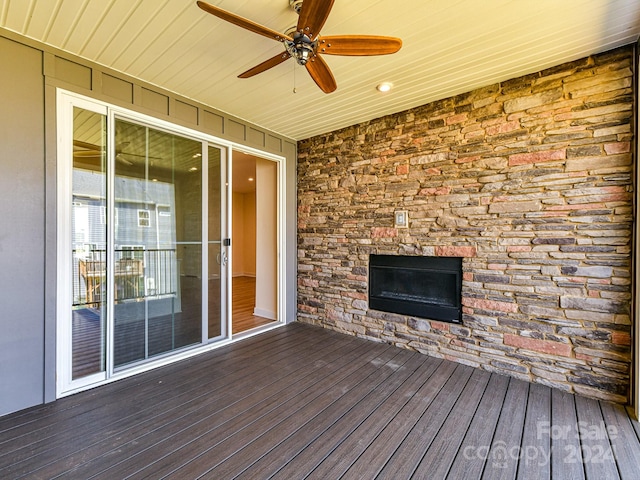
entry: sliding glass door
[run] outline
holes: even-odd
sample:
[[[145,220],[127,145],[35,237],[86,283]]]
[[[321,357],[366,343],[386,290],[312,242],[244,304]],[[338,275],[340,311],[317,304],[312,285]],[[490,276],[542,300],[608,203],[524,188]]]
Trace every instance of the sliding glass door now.
[[[70,234],[70,242],[65,250],[68,255],[66,263],[71,273],[71,294],[70,325],[66,334],[71,336],[71,342],[68,346],[71,352],[70,382],[84,379],[89,382],[104,379],[106,374],[107,322],[106,272],[107,260],[107,158],[106,154],[107,134],[106,113],[73,106],[73,135],[71,185],[70,208],[70,227],[65,233]]]
[[[60,379],[58,389],[60,394],[98,383],[133,367],[214,341],[228,338],[227,293],[227,247],[221,241],[226,231],[225,198],[226,184],[225,149],[186,134],[113,113],[108,108],[62,95],[58,122],[69,124],[60,142],[59,191],[59,297],[58,322]]]
[[[115,127],[114,201],[112,208],[117,221],[113,226],[113,268],[114,368],[120,367],[202,342],[203,269],[202,264],[202,143],[194,140],[116,118]]]
[[[209,145],[207,151],[208,193],[207,218],[208,232],[207,236],[208,272],[207,286],[208,294],[208,321],[207,330],[209,339],[224,338],[229,335],[228,327],[230,320],[226,314],[230,311],[223,300],[227,298],[228,287],[227,283],[228,259],[228,246],[223,245],[223,237],[226,236],[226,208],[225,193],[227,184],[226,178],[226,164],[223,150],[217,147]]]

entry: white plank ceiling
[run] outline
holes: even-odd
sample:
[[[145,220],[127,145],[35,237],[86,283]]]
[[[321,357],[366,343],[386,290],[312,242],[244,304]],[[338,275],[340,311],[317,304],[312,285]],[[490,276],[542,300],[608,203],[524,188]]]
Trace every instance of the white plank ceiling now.
[[[321,93],[304,69],[291,60],[250,79],[237,79],[237,75],[282,51],[281,44],[218,19],[196,7],[195,0],[0,0],[0,26],[114,69],[224,111],[291,138],[298,140],[406,109],[634,42],[640,34],[640,0],[336,0],[321,34],[366,34],[395,36],[404,40],[401,51],[393,55],[370,57],[325,56],[339,87],[333,94]],[[212,4],[283,33],[297,22],[297,15],[289,6],[289,0],[210,0]],[[381,81],[393,82],[394,88],[384,95],[374,88]]]

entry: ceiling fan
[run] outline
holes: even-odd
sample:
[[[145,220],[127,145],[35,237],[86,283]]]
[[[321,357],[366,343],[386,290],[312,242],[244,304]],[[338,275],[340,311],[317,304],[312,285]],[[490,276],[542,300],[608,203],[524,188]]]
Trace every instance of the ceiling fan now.
[[[368,35],[335,35],[321,37],[319,33],[331,10],[334,0],[291,0],[300,15],[295,30],[290,36],[276,31],[202,1],[197,1],[197,5],[203,10],[224,20],[253,32],[283,43],[286,50],[239,75],[239,78],[248,78],[272,68],[292,57],[301,65],[305,67],[312,78],[323,92],[330,93],[336,90],[337,85],[332,73],[320,54],[351,56],[365,56],[391,54],[396,52],[403,46],[400,38]]]

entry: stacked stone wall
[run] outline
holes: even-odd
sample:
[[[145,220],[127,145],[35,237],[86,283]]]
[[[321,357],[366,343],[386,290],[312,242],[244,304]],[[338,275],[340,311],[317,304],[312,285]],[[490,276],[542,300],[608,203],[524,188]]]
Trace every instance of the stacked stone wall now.
[[[590,396],[626,403],[630,384],[631,342],[631,243],[633,212],[632,124],[634,103],[632,81],[633,49],[628,47],[597,55],[300,142],[298,156],[298,320],[366,338],[389,343],[492,371]],[[370,310],[367,303],[368,257],[374,254],[464,256],[463,260],[463,324],[452,324]],[[394,228],[394,211],[408,210],[409,228]]]

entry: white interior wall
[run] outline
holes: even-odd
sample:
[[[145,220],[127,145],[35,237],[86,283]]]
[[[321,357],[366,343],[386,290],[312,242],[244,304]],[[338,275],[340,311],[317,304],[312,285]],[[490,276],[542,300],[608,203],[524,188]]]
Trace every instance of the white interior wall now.
[[[254,314],[275,320],[277,319],[277,192],[277,166],[275,162],[263,159],[257,159],[256,164],[256,257],[256,302]]]
[[[255,192],[241,193],[237,192],[233,192],[232,197],[233,202],[232,205],[232,242],[233,276],[256,276],[256,201]]]

